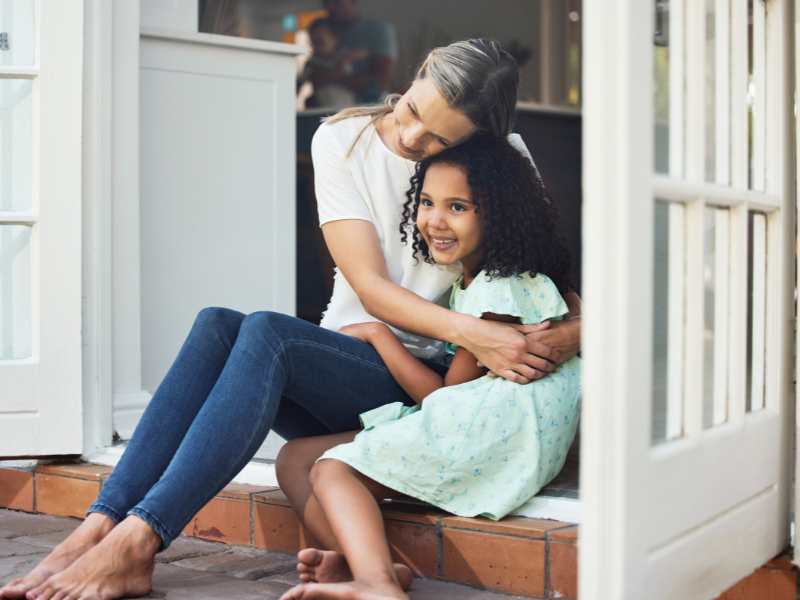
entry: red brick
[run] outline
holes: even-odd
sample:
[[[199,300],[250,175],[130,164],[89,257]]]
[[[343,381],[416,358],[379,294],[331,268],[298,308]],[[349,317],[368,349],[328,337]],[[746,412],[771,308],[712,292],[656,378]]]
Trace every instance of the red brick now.
[[[545,542],[541,540],[446,528],[442,530],[443,540],[443,554],[442,575],[445,579],[509,593],[542,598],[545,592]]]
[[[37,511],[45,514],[83,518],[87,509],[96,498],[100,490],[101,481],[58,476],[41,473],[37,471],[35,478],[36,493],[35,506]]]
[[[230,498],[216,497],[204,506],[193,518],[184,530],[184,534],[194,537],[231,544],[246,545],[251,544],[250,527],[250,503],[249,498],[244,500]]]
[[[508,517],[500,521],[494,521],[483,518],[445,517],[442,522],[443,526],[448,528],[465,529],[539,539],[544,539],[546,533],[551,530],[564,527],[569,524],[560,521],[519,517]]]
[[[256,495],[252,506],[253,514],[253,544],[257,547],[272,551],[294,553],[305,546],[305,541],[299,521],[293,510],[287,506],[263,502]]]
[[[570,543],[575,543],[578,541],[579,531],[579,526],[572,526],[549,531],[546,538],[551,541]]]
[[[86,463],[66,463],[62,464],[54,463],[55,464],[40,465],[36,467],[35,472],[38,474],[44,474],[54,476],[73,478],[90,481],[102,481],[114,470],[109,466]]]
[[[438,560],[439,534],[436,528],[428,525],[386,518],[385,523],[386,533],[394,560],[406,564],[418,576],[434,577],[438,575]]]
[[[560,543],[550,543],[548,548],[549,572],[549,585],[551,597],[567,600],[578,600],[578,548],[576,544]]]
[[[0,470],[0,507],[31,512],[34,510],[34,495],[33,474],[31,471],[16,469],[5,468]]]
[[[797,577],[796,572],[762,567],[724,592],[717,600],[795,600],[797,596]]]

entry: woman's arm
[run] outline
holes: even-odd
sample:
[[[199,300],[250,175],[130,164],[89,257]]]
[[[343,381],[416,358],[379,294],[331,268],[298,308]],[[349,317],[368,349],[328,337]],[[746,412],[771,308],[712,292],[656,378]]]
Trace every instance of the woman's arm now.
[[[498,375],[518,383],[525,383],[542,377],[556,369],[558,350],[548,347],[546,342],[531,343],[527,334],[547,328],[547,325],[527,325],[524,331],[515,331],[514,327],[480,319],[443,308],[392,282],[389,277],[377,234],[371,222],[355,219],[326,222],[322,227],[324,238],[335,262],[370,314],[401,329],[436,339],[445,340],[467,349],[482,364]],[[562,337],[577,343],[576,331],[572,330]]]

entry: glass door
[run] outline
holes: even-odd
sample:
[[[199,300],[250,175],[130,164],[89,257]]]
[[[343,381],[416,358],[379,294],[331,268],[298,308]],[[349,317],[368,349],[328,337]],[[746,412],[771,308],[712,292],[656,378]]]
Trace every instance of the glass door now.
[[[82,452],[81,370],[81,142],[83,35],[83,2],[74,0],[61,1],[0,0],[0,457]]]

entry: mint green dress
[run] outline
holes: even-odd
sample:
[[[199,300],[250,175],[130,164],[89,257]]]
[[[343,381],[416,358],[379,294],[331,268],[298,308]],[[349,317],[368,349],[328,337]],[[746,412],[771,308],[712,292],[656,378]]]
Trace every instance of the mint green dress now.
[[[345,462],[366,476],[392,489],[461,516],[483,516],[497,520],[524,504],[561,471],[577,427],[580,398],[580,359],[575,356],[547,377],[525,385],[486,376],[458,385],[440,388],[425,398],[421,406],[408,407],[397,401],[361,414],[363,429],[353,441],[328,450],[320,459],[335,459]],[[460,278],[453,286],[450,303],[453,310],[479,317],[486,312],[517,317],[525,324],[560,319],[569,310],[554,284],[545,274],[490,279],[481,271],[466,289],[462,289]]]

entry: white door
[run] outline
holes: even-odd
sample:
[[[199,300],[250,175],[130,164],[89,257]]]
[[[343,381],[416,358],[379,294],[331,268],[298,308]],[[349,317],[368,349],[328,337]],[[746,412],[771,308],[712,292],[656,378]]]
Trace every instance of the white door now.
[[[794,213],[790,193],[794,167],[789,163],[792,99],[788,87],[792,13],[789,0],[600,0],[585,3],[584,132],[584,383],[581,488],[585,514],[580,547],[580,593],[586,599],[710,599],[780,552],[788,542],[791,362]]]
[[[81,376],[81,144],[83,24],[83,0],[0,0],[0,456],[80,453],[82,448]]]

